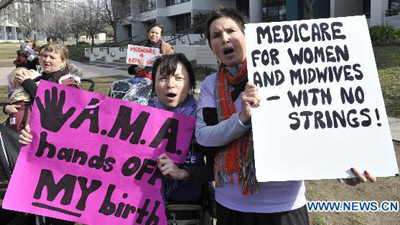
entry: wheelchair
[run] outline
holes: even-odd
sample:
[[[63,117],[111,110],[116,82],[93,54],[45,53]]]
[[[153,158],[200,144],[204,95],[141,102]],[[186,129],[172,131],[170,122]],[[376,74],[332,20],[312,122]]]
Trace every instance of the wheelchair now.
[[[216,212],[215,191],[214,186],[211,182],[203,185],[203,193],[200,204],[166,204],[166,214],[168,222],[168,225],[213,225],[214,219],[216,219]]]

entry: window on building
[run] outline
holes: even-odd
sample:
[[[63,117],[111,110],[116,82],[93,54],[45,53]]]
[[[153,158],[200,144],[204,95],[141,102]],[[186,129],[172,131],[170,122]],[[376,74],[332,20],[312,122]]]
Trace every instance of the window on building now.
[[[130,0],[125,0],[124,3],[123,3],[126,8],[126,16],[130,16],[132,15],[131,13],[132,7],[131,9],[131,4],[132,4]]]
[[[263,21],[267,22],[276,21],[285,21],[286,19],[286,0],[264,0],[262,1]]]
[[[400,0],[389,0],[389,4],[387,16],[400,15]]]
[[[170,6],[182,3],[188,2],[191,0],[167,0],[166,2],[166,6]]]
[[[10,27],[6,27],[6,32],[7,38],[8,40],[12,40],[13,39],[12,36],[12,28]]]
[[[363,0],[363,14],[367,17],[365,18],[370,18],[371,10],[371,0]]]
[[[177,33],[181,33],[187,30],[191,27],[191,15],[190,13],[188,14],[180,15],[175,17],[176,25],[176,29]]]
[[[140,11],[141,13],[154,10],[156,9],[156,0],[143,0],[145,1],[140,1]]]

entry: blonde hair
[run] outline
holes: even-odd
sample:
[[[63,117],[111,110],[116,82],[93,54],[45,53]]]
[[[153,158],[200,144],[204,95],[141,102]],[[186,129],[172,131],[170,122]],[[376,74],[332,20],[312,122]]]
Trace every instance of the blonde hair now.
[[[69,55],[69,53],[68,48],[64,45],[62,44],[50,43],[46,45],[40,50],[40,54],[41,54],[45,51],[54,52],[60,54],[62,60],[67,60]]]
[[[32,79],[36,78],[39,74],[35,71],[33,70],[29,70],[23,67],[17,67],[19,68],[15,68],[7,77],[9,87],[11,84],[11,82],[15,82],[15,78],[16,74],[21,72],[24,71],[29,75],[31,76],[31,80]]]
[[[32,49],[34,49],[36,47],[36,43],[34,39],[30,38],[26,38],[25,41],[27,43],[32,43]]]

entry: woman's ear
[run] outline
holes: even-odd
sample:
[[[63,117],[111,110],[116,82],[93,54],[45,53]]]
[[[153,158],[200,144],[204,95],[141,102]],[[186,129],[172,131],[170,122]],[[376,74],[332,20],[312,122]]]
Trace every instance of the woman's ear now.
[[[60,66],[60,70],[62,71],[65,70],[66,66],[66,60],[62,60],[62,62]]]

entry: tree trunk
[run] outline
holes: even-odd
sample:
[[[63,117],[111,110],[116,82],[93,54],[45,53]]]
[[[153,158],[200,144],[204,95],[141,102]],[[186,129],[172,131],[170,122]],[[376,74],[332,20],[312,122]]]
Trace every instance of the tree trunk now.
[[[302,0],[304,8],[305,15],[305,19],[312,19],[314,18],[313,13],[313,5],[315,1],[315,0],[310,1],[306,0]]]
[[[116,26],[114,27],[113,25],[113,30],[114,36],[113,34],[114,43],[118,42],[117,41],[117,27]]]
[[[95,35],[92,35],[92,46],[94,46],[94,41]]]

